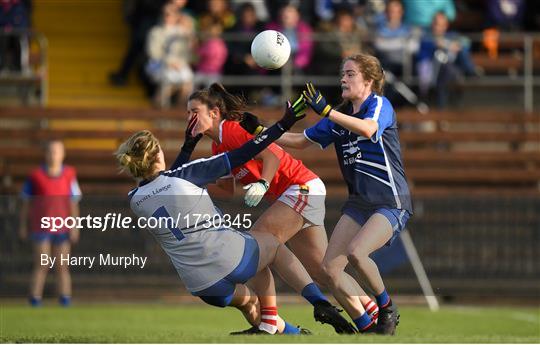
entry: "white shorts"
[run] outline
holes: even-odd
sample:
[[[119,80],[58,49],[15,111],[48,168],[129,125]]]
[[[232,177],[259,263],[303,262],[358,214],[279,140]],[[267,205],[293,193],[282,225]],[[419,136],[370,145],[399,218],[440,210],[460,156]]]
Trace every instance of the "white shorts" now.
[[[303,185],[292,185],[277,199],[292,208],[306,219],[306,221],[303,227],[304,228],[315,225],[319,225],[324,226],[325,210],[325,203],[326,191],[324,183],[320,178],[316,178],[307,182]],[[306,190],[305,186],[309,187]]]

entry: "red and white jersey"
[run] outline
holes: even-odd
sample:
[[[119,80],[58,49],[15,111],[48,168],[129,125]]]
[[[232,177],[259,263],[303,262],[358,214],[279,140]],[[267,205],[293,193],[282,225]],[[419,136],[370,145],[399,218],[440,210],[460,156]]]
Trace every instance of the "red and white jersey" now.
[[[311,180],[318,178],[318,176],[303,165],[301,161],[294,158],[274,142],[267,149],[277,156],[280,161],[279,167],[270,183],[270,187],[265,196],[271,201],[275,200],[292,185],[301,185]],[[238,122],[234,121],[225,120],[220,123],[219,144],[214,142],[212,145],[212,152],[214,155],[236,149],[240,147],[245,143],[254,137],[243,129]],[[263,165],[262,161],[253,159],[243,165],[232,170],[232,175],[244,185],[255,182],[260,179]]]

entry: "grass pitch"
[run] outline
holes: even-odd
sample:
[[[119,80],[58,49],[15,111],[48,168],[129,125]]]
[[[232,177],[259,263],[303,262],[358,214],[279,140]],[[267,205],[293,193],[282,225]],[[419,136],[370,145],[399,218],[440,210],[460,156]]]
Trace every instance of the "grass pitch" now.
[[[0,310],[0,342],[81,343],[202,343],[354,343],[463,343],[500,343],[513,342],[540,343],[540,308],[444,307],[434,314],[424,307],[401,307],[401,320],[396,337],[386,337],[374,335],[338,336],[330,326],[317,323],[312,319],[312,309],[305,305],[285,305],[280,308],[280,315],[290,322],[310,329],[315,334],[311,336],[228,336],[230,331],[248,328],[239,312],[231,308],[219,309],[201,305],[126,304],[77,304],[67,309],[48,305],[33,309],[25,305],[3,304]]]

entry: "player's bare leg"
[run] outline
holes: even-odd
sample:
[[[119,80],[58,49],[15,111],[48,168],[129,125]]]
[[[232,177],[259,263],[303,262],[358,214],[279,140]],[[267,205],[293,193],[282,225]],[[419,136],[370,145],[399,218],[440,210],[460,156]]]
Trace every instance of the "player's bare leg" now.
[[[49,241],[42,241],[40,242],[34,243],[33,262],[33,268],[31,281],[30,286],[30,296],[32,299],[32,303],[40,304],[42,298],[44,286],[49,269],[49,265],[41,265],[41,254],[47,254],[49,257],[51,254],[51,245]]]
[[[306,220],[289,206],[277,200],[258,220],[252,229],[259,231],[272,233],[282,243],[287,242],[290,249],[297,257],[313,279],[322,286],[327,286],[328,277],[323,269],[322,262],[328,246],[327,234],[323,226],[313,226],[303,229],[301,228]],[[363,313],[363,309],[362,305],[371,302],[371,298],[367,295],[354,279],[344,272],[342,272],[343,278],[347,281],[346,285],[349,298],[343,294],[335,296],[338,301],[353,318]],[[346,260],[345,254],[343,259]]]
[[[260,324],[265,328],[269,328],[263,326],[269,326],[263,324],[266,322],[263,312],[265,308],[274,308],[277,314],[277,301],[276,297],[277,295],[275,287],[275,283],[274,278],[269,268],[267,267],[256,274],[253,278],[249,280],[249,284],[255,292],[259,298],[260,304],[260,317],[261,321]],[[283,319],[277,315],[276,329],[274,330],[278,333],[282,333],[285,327],[285,323]],[[276,303],[272,304],[264,304],[270,299],[272,299],[276,301]]]
[[[288,206],[278,201],[272,204],[257,220],[251,229],[252,234],[259,232],[262,233],[269,233],[274,235],[280,243],[284,243],[296,233],[303,223],[302,217]],[[277,298],[275,293],[273,294],[259,294],[260,301],[261,305],[270,306],[277,306]]]
[[[270,265],[282,278],[286,283],[299,293],[314,306],[314,316],[317,321],[331,324],[338,333],[354,333],[355,329],[341,316],[335,307],[331,305],[316,285],[300,262],[288,248],[277,240],[273,235],[266,233],[254,232],[252,234],[259,244],[259,271]]]
[[[386,217],[375,212],[368,220],[347,247],[348,256],[348,260],[355,269],[364,277],[365,281],[375,294],[380,308],[377,329],[378,333],[394,335],[399,319],[399,314],[396,306],[393,305],[387,293],[381,276],[377,266],[373,260],[368,256],[372,253],[386,244],[391,239],[393,232],[392,226]],[[384,299],[387,302],[380,302]]]
[[[326,232],[323,226],[311,226],[300,230],[291,238],[286,242],[291,250],[304,266],[314,281],[323,286],[326,286],[325,276],[322,268],[322,264],[325,253],[328,246],[328,241]]]
[[[347,254],[347,249],[350,242],[360,230],[360,226],[356,222],[346,215],[342,215],[332,234],[327,251],[323,260],[323,267],[326,274],[326,279],[328,287],[338,301],[343,307],[350,317],[354,319],[360,316],[365,312],[359,296],[363,295],[367,297],[365,293],[354,279],[343,271],[348,263]]]
[[[265,306],[260,303],[261,297],[266,296],[276,296],[275,284],[273,276],[268,267],[255,275],[248,283],[250,286],[239,284],[236,286],[235,293],[231,306],[237,307],[244,315],[246,319],[253,327],[247,330],[230,333],[233,335],[260,334],[271,333],[267,325],[263,325],[266,321],[262,311],[266,307],[273,307],[277,310],[277,305]],[[283,333],[285,329],[286,325],[285,321],[278,315],[276,315],[276,326],[275,333]]]
[[[323,260],[328,247],[328,242],[325,229],[321,226],[312,226],[301,230],[287,242],[290,249],[302,263],[310,275],[319,285],[330,288],[328,282],[329,278],[323,269]],[[360,286],[356,280],[347,273],[343,271],[340,278],[343,279],[345,287],[349,287],[350,299],[342,295],[334,296],[352,318],[359,317],[358,313],[364,306],[373,301]],[[356,312],[351,314],[352,310]]]
[[[278,241],[272,234],[257,232],[253,232],[252,235],[257,241],[259,246],[259,263],[258,270],[259,272],[265,269],[270,265],[295,291],[300,292],[304,287],[312,282],[311,278],[300,262],[286,246],[278,242]]]
[[[369,288],[377,295],[384,291],[385,287],[381,276],[377,266],[373,260],[368,256],[372,253],[383,246],[392,237],[393,231],[390,223],[382,214],[375,213],[368,220],[352,240],[346,248],[349,261],[354,268],[365,278]]]
[[[61,304],[65,305],[69,305],[72,294],[71,279],[69,268],[68,264],[62,265],[61,262],[61,256],[66,257],[70,252],[71,246],[69,241],[65,241],[58,245],[53,245],[53,254],[56,258],[56,263],[55,269],[57,277],[57,286],[58,292],[60,296],[60,300]]]
[[[280,243],[285,243],[295,235],[300,230],[304,223],[304,220],[302,216],[287,205],[279,201],[275,201],[257,220],[250,231],[255,232],[271,233],[277,238]]]
[[[248,322],[253,326],[258,326],[260,322],[259,303],[257,295],[247,286],[243,284],[236,284],[234,295],[229,306],[234,307],[240,310]]]

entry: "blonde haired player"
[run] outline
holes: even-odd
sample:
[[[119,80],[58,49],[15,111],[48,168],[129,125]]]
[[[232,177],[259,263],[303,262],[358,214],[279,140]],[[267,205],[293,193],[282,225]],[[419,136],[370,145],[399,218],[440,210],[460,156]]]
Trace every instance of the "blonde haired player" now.
[[[227,223],[208,195],[206,185],[222,176],[230,174],[231,169],[244,163],[260,152],[291,127],[295,122],[304,117],[305,103],[301,97],[292,105],[288,106],[282,119],[260,136],[235,150],[205,159],[200,159],[187,163],[193,150],[201,136],[193,136],[193,128],[197,122],[197,117],[192,117],[186,131],[186,142],[170,170],[166,170],[163,152],[157,139],[148,131],[137,132],[119,147],[116,155],[121,167],[140,181],[139,186],[129,193],[131,209],[138,217],[180,220],[179,225],[172,222],[160,222],[158,227],[148,229],[169,257],[186,287],[191,293],[209,304],[220,307],[232,306],[242,311],[251,324],[257,327],[259,333],[274,333],[285,328],[284,322],[278,317],[277,308],[256,310],[256,296],[244,283],[253,278],[255,286],[263,286],[266,294],[275,293],[275,287],[264,280],[270,264],[282,276],[287,283],[306,298],[314,307],[314,315],[317,321],[331,324],[336,328],[349,324],[327,300],[314,283],[296,257],[272,235],[260,233],[249,234],[234,230]],[[197,221],[196,213],[211,221]]]

